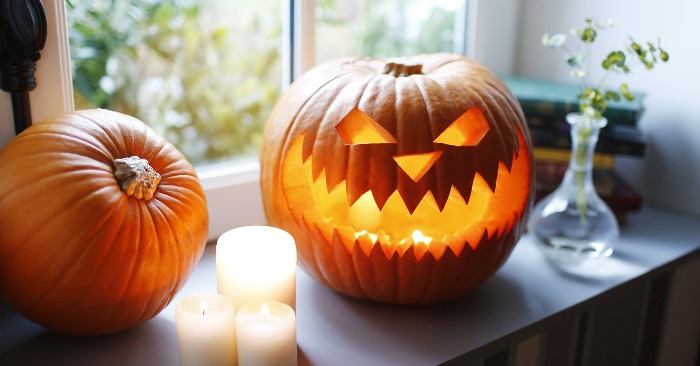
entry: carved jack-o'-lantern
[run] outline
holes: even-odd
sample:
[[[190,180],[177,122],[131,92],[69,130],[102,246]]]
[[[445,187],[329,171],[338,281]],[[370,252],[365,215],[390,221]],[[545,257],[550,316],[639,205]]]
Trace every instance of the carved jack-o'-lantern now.
[[[532,187],[531,151],[527,127],[518,102],[500,79],[483,67],[464,57],[448,54],[419,55],[410,62],[386,62],[376,59],[342,59],[323,64],[306,73],[285,93],[268,121],[261,152],[261,186],[266,215],[270,224],[288,230],[296,239],[300,265],[315,278],[341,292],[354,297],[388,303],[425,304],[457,297],[479,285],[504,263],[522,232],[531,207]]]

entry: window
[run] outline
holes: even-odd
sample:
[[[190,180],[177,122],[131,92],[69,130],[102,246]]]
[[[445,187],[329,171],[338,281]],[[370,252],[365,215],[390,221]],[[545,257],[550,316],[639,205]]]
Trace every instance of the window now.
[[[73,76],[77,108],[99,107],[112,109],[138,117],[171,142],[197,166],[234,157],[254,155],[257,151],[264,122],[279,96],[282,85],[281,76],[282,11],[280,0],[263,0],[230,3],[218,0],[70,0],[67,7]]]
[[[317,63],[331,59],[349,56],[386,57],[406,56],[423,53],[448,52],[455,52],[457,42],[461,40],[456,34],[464,33],[461,19],[465,2],[461,0],[387,0],[381,1],[371,0],[337,1],[318,1],[315,25],[315,59]]]
[[[145,113],[144,121],[163,120],[166,124],[154,127],[194,160],[209,201],[212,240],[234,226],[264,223],[258,183],[256,143],[266,116],[285,84],[318,61],[343,55],[379,56],[406,55],[418,52],[454,51],[462,53],[469,49],[466,34],[478,34],[478,28],[463,29],[469,14],[471,22],[479,13],[476,0],[354,0],[263,0],[231,3],[224,0],[193,1],[185,0],[124,0],[121,12],[135,12],[135,23],[120,24],[141,29],[143,34],[129,38],[114,30],[109,34],[92,34],[93,48],[74,49],[84,69],[78,71],[75,90],[85,94],[84,84],[91,79],[100,86],[96,96],[98,101],[119,90],[123,84],[141,82],[140,92],[122,97],[135,103],[125,111],[131,114]],[[41,85],[31,94],[33,118],[38,120],[71,110],[73,106],[68,37],[90,37],[90,31],[79,27],[95,27],[86,19],[87,7],[78,9],[84,13],[71,13],[72,29],[68,32],[64,2],[60,0],[44,1],[50,32],[37,74]],[[228,115],[237,110],[236,124],[251,127],[237,137],[248,136],[239,141],[222,140],[213,144],[233,146],[238,150],[221,154],[206,145],[214,136],[230,134],[224,130],[199,131],[212,126],[190,125],[195,117],[183,115],[187,107],[204,120],[217,113]],[[196,65],[197,72],[212,70],[211,64],[231,72],[225,76],[197,75],[198,79],[172,72],[188,63]],[[99,44],[124,36],[134,47],[123,54],[108,54],[109,45]],[[241,16],[223,22],[234,27],[224,33],[210,14],[223,15]],[[148,57],[152,73],[145,77],[132,69],[144,57]],[[190,29],[185,38],[194,34],[204,37],[204,41],[194,42],[174,35],[175,29]],[[215,111],[216,107],[200,105],[220,98],[232,111]],[[195,55],[172,55],[183,44],[202,52]],[[112,3],[107,0],[71,0],[69,6],[81,7],[88,3]],[[222,34],[243,26],[253,27],[258,33]],[[198,83],[209,78],[219,90],[210,93]],[[100,67],[109,71],[98,78],[88,72],[90,67]],[[245,157],[236,162],[210,163],[232,156]],[[113,22],[114,10],[102,12],[110,17],[90,21]],[[154,100],[166,102],[154,110],[144,108]],[[1,144],[8,140],[4,123],[0,130]],[[143,19],[148,9],[159,15],[156,19]],[[164,22],[169,26],[159,30],[149,22]],[[200,29],[191,30],[202,18],[207,20]],[[197,91],[192,97],[184,96],[185,89]],[[85,107],[82,97],[75,100],[79,108]],[[422,39],[428,32],[437,36],[428,40]],[[0,110],[10,112],[0,99]],[[254,59],[253,54],[266,54],[265,58]],[[220,45],[229,45],[241,47],[229,50]],[[203,4],[210,3],[220,8],[206,8]],[[342,43],[346,48],[334,47]]]

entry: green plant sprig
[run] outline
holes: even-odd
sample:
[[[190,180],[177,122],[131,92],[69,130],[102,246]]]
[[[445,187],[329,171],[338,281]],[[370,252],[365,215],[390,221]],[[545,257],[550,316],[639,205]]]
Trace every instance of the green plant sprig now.
[[[660,62],[666,62],[670,59],[668,52],[661,48],[660,39],[655,43],[649,42],[638,43],[631,35],[623,48],[610,51],[600,64],[604,72],[599,82],[594,84],[590,78],[590,48],[598,37],[599,32],[612,27],[612,20],[608,21],[607,28],[595,19],[587,18],[585,26],[571,29],[572,34],[578,41],[578,46],[575,53],[565,45],[567,38],[566,34],[560,33],[552,35],[545,33],[542,37],[542,43],[545,47],[562,49],[566,56],[566,62],[572,69],[570,75],[578,80],[581,91],[578,95],[580,102],[580,113],[595,118],[601,118],[607,108],[609,101],[617,101],[624,99],[631,102],[635,97],[625,82],[621,83],[614,89],[607,88],[609,76],[613,74],[629,74],[633,68],[642,65],[647,70],[651,70]]]

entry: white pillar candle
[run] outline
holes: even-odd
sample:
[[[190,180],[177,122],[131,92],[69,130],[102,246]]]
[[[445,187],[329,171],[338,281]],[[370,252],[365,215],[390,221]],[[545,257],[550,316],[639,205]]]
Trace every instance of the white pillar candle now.
[[[279,301],[295,308],[296,298],[296,268],[297,256],[295,243],[293,237],[289,233],[277,228],[265,226],[247,226],[233,229],[228,231],[218,238],[216,251],[217,292],[231,300],[236,310],[248,302],[267,300]]]
[[[180,362],[182,366],[193,365],[236,365],[237,360],[235,326],[235,313],[232,303],[226,297],[216,294],[200,293],[189,295],[181,300],[176,307],[176,329]]]
[[[237,314],[236,323],[238,358],[239,366],[297,366],[296,322],[294,310],[286,304],[274,301],[259,301],[244,305]]]

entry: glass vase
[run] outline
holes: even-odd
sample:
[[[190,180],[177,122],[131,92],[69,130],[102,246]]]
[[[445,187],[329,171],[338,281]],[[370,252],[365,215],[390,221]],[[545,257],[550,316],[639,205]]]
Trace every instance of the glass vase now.
[[[551,262],[562,267],[577,268],[597,263],[603,258],[610,256],[619,237],[619,230],[616,218],[611,210],[595,191],[592,174],[593,167],[592,159],[600,130],[608,123],[606,118],[593,118],[577,113],[569,113],[566,118],[571,127],[572,148],[570,161],[562,182],[557,189],[536,204],[528,224],[528,230],[534,237],[537,243]]]

